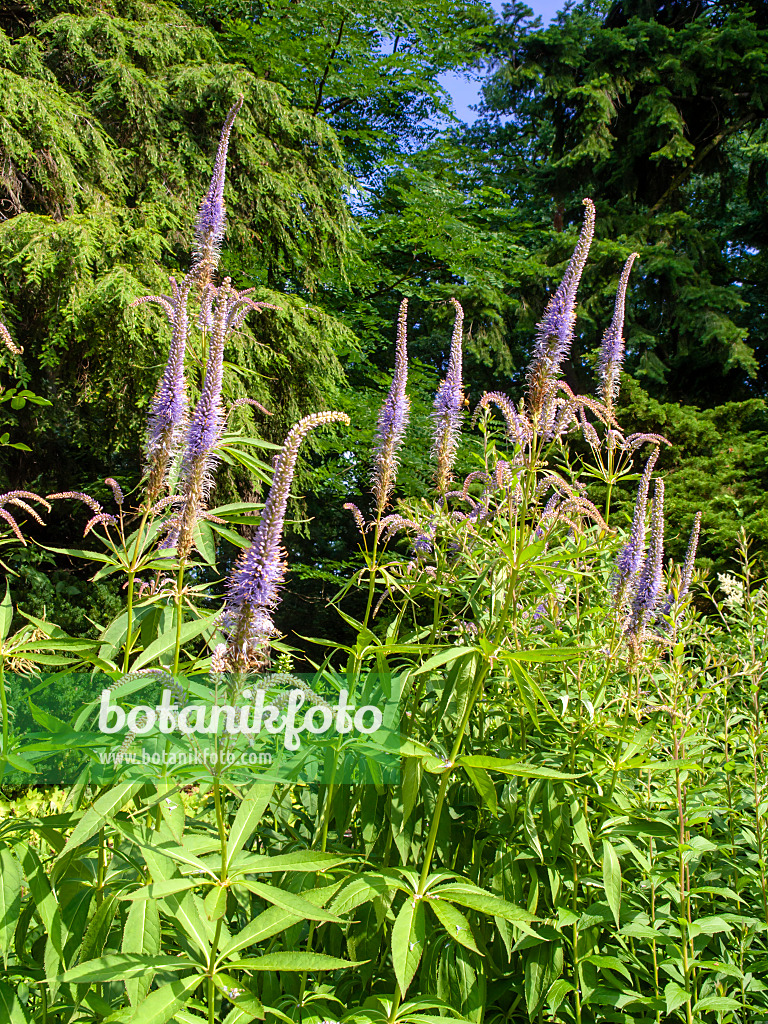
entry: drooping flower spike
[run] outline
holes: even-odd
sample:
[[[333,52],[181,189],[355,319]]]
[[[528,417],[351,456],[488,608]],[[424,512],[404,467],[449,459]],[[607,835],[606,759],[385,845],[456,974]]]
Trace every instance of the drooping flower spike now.
[[[493,483],[490,476],[485,470],[476,470],[469,473],[465,478],[460,493],[462,497],[469,497],[469,489],[472,484],[476,482],[483,482],[485,491]]]
[[[462,339],[464,312],[456,298],[450,298],[456,312],[451,342],[448,370],[445,379],[441,382],[436,395],[432,417],[434,424],[434,437],[432,453],[437,462],[435,482],[438,492],[442,495],[446,490],[450,479],[458,445],[464,400],[462,381]]]
[[[380,523],[382,540],[386,543],[398,532],[402,530],[406,530],[421,534],[422,528],[413,520],[396,513],[392,513],[384,518]]]
[[[0,340],[7,349],[14,355],[21,355],[24,349],[16,345],[15,345],[7,328],[1,321],[0,323]]]
[[[244,405],[248,405],[253,407],[265,415],[270,416],[273,414],[256,400],[248,397],[244,397],[237,400],[230,406],[227,412],[227,419],[228,421],[235,409]],[[260,308],[276,308],[267,303],[259,304]]]
[[[67,491],[63,492],[59,492],[47,495],[46,500],[65,499],[81,501],[89,507],[94,513],[99,514],[103,513],[103,508],[99,502],[86,493],[73,491]]]
[[[112,490],[116,504],[120,507],[122,507],[124,500],[124,495],[122,489],[117,481],[113,478],[109,477],[104,481]]]
[[[105,512],[99,502],[86,493],[73,491],[67,491],[47,495],[47,499],[64,499],[75,500],[83,502],[94,514],[85,527],[83,535],[85,537],[90,532],[92,528],[99,524],[107,526],[117,524],[116,518],[112,515]]]
[[[366,532],[366,526],[364,518],[358,506],[351,502],[347,502],[342,506],[345,511],[350,511],[361,534],[364,536]]]
[[[388,395],[380,410],[375,438],[372,483],[373,494],[376,500],[376,519],[378,520],[386,507],[395,484],[399,451],[402,445],[408,421],[410,404],[406,391],[408,366],[407,357],[407,299],[402,299],[399,310],[396,343],[395,369]]]
[[[530,425],[525,417],[516,410],[512,401],[505,394],[498,392],[487,392],[482,396],[473,413],[471,424],[475,425],[481,411],[494,403],[503,414],[506,424],[508,437],[524,448],[530,439],[531,432]]]
[[[17,539],[26,547],[26,542],[14,517],[5,506],[12,505],[21,508],[40,524],[45,524],[37,512],[29,505],[27,501],[36,501],[43,505],[48,513],[52,509],[47,500],[34,493],[23,490],[16,490],[0,495],[0,519],[7,522]]]
[[[603,337],[599,361],[599,376],[598,395],[609,410],[612,409],[618,397],[620,374],[624,356],[624,340],[623,333],[626,293],[630,272],[638,253],[632,253],[628,258],[622,271],[616,294],[613,318]]]
[[[322,412],[305,417],[291,429],[276,460],[273,481],[256,533],[249,549],[242,554],[228,581],[222,624],[229,638],[227,661],[235,671],[264,667],[268,662],[268,644],[275,631],[271,616],[279,601],[279,594],[285,571],[285,554],[282,544],[282,535],[287,505],[299,450],[302,442],[309,432],[317,427],[337,422],[349,424],[349,416],[340,412]]]
[[[91,529],[100,524],[106,526],[113,525],[117,525],[117,521],[115,517],[108,513],[100,513],[93,517],[87,524],[84,530],[83,536],[85,537],[90,531]]]
[[[544,402],[571,347],[576,314],[576,294],[594,234],[595,208],[592,199],[583,199],[586,210],[583,226],[575,249],[562,281],[547,305],[535,339],[533,357],[527,372],[528,389],[527,408],[532,419],[539,420]]]

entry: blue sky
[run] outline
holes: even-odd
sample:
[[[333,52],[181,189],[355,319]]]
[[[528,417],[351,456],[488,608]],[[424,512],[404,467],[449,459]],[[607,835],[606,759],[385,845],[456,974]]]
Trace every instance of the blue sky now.
[[[448,91],[452,97],[456,113],[461,119],[471,123],[477,115],[469,107],[479,101],[479,89],[477,83],[454,74],[440,75],[440,82]],[[526,0],[527,5],[532,8],[535,14],[541,16],[544,26],[550,22],[564,5],[564,0]],[[498,13],[502,12],[503,0],[491,0],[491,4]]]

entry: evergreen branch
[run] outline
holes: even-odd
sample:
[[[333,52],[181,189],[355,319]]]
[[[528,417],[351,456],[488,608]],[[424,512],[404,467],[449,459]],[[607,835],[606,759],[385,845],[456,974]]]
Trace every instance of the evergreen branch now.
[[[737,133],[750,122],[756,119],[756,114],[750,114],[742,119],[729,129],[725,129],[714,137],[673,180],[669,186],[650,210],[650,214],[654,214],[660,211],[670,197],[679,187],[696,169],[711,152],[725,139]]]

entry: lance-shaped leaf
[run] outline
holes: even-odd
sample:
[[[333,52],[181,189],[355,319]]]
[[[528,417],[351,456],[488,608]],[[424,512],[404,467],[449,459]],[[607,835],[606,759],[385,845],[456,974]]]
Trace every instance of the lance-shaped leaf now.
[[[229,862],[233,861],[255,830],[269,803],[274,787],[273,785],[264,785],[256,783],[250,787],[237,812],[227,840],[227,851]]]
[[[426,917],[423,899],[406,898],[393,925],[391,941],[393,965],[401,993],[405,994],[412,980],[421,959],[426,937]]]
[[[20,867],[10,850],[5,846],[0,846],[0,950],[6,967],[21,909],[21,895],[22,875]]]
[[[122,980],[137,977],[149,970],[179,970],[199,967],[194,962],[185,957],[177,955],[170,956],[123,953],[112,953],[79,964],[60,975],[60,981],[72,983],[79,982],[93,983],[111,981],[118,977]]]
[[[138,901],[131,906],[126,919],[120,951],[125,954],[136,954],[144,956],[159,956],[161,945],[161,926],[158,906],[155,900]],[[129,1002],[134,1007],[141,1003],[148,995],[154,975],[153,969],[147,969],[134,979],[124,979]]]
[[[57,860],[89,839],[102,827],[110,816],[120,811],[143,788],[144,782],[126,782],[114,786],[101,795],[85,813],[75,827],[65,847],[58,856]]]
[[[203,979],[200,975],[190,975],[189,977],[171,982],[150,993],[144,1001],[136,1007],[132,1016],[128,1018],[126,1024],[167,1024],[188,1001],[190,995]]]

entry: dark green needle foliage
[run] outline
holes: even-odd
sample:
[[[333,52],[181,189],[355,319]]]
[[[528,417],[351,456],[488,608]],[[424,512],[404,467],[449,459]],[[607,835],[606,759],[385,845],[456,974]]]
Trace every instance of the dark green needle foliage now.
[[[580,4],[544,32],[533,28],[522,4],[508,5],[508,21],[498,41],[498,68],[485,86],[486,118],[474,132],[476,142],[491,148],[496,181],[526,206],[547,214],[557,231],[576,216],[582,195],[592,195],[601,211],[603,236],[641,255],[628,331],[631,369],[657,398],[711,404],[763,393],[765,336],[756,314],[765,304],[768,282],[761,253],[764,231],[766,136],[765,111],[768,100],[768,22],[763,4],[623,0]],[[593,296],[615,271],[611,260],[596,269],[590,288]]]
[[[10,483],[42,477],[50,489],[75,475],[89,479],[121,468],[136,477],[144,410],[167,351],[168,333],[155,314],[127,308],[135,296],[167,289],[167,271],[183,270],[197,204],[210,171],[219,127],[235,96],[242,92],[246,99],[236,127],[227,198],[230,215],[223,269],[244,285],[307,289],[343,259],[348,244],[347,179],[338,142],[323,122],[290,105],[285,89],[258,78],[224,54],[213,32],[172,5],[144,3],[33,3],[8,6],[0,17],[0,166],[3,220],[0,226],[0,309],[24,352],[18,373],[54,402],[47,416],[26,422],[29,430],[39,425],[33,457],[9,466]],[[299,352],[325,353],[307,374],[296,368],[290,374],[295,402],[312,403],[317,388],[332,388],[339,374],[328,331],[318,330],[319,316],[288,303],[288,313],[270,315],[272,352],[260,348],[247,330],[242,333],[243,365],[266,370],[266,377],[245,380],[239,394],[255,393],[271,406],[269,375]]]

